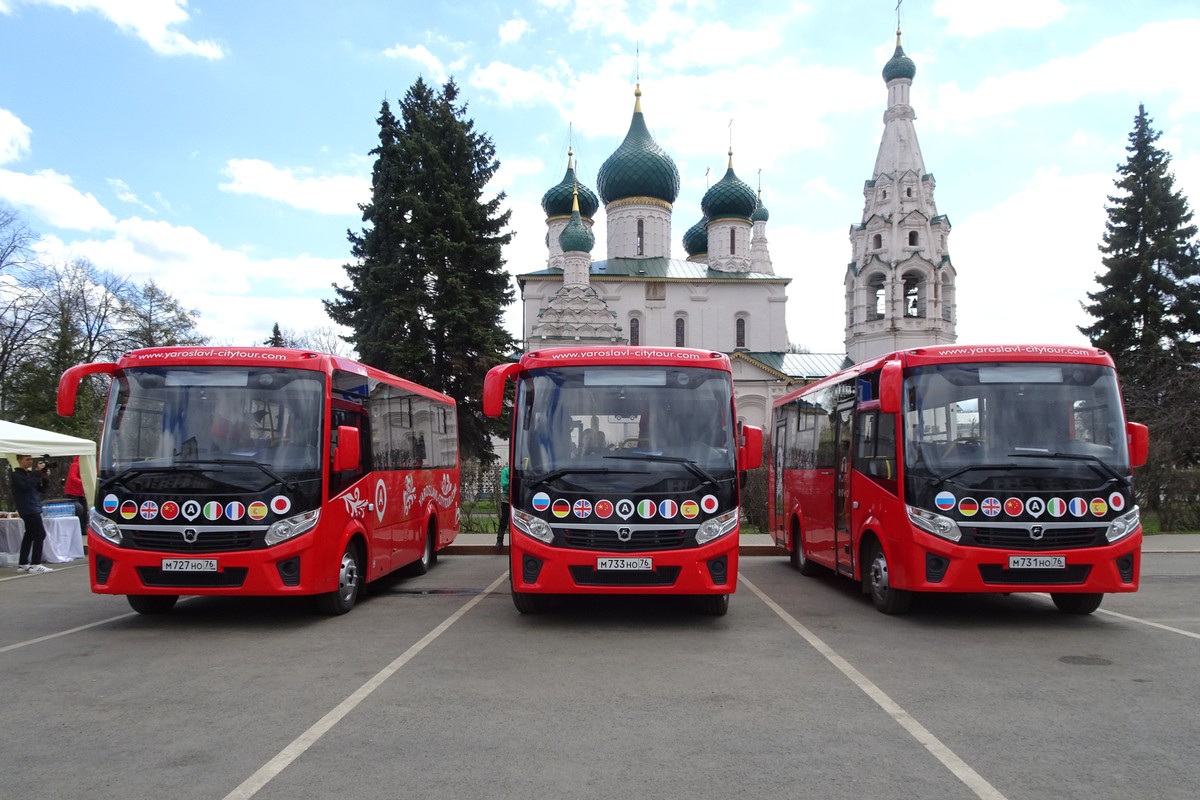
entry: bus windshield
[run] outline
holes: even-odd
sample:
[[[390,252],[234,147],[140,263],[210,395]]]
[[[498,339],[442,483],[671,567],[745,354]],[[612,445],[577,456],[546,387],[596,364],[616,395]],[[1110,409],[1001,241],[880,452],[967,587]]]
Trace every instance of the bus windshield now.
[[[540,369],[525,374],[518,387],[514,449],[515,463],[526,481],[577,481],[574,476],[585,475],[588,485],[609,490],[637,490],[657,482],[665,475],[697,482],[729,480],[735,473],[734,423],[731,408],[732,384],[728,371],[672,366],[583,366]]]
[[[274,368],[197,366],[134,368],[117,372],[109,399],[99,469],[101,481],[132,471],[142,475],[143,490],[155,491],[153,474],[166,481],[172,470],[216,467],[226,481],[250,489],[274,482],[320,478],[324,390],[324,376],[319,372]],[[230,473],[245,473],[241,479]]]
[[[1130,469],[1120,395],[1115,371],[1105,366],[1064,363],[981,363],[942,365],[911,369],[905,380],[904,405],[905,466],[909,478],[943,481],[981,487],[999,478],[997,473],[1003,469],[1011,482],[1014,468],[1034,479],[1038,470],[1060,482],[1062,488],[1085,488],[1130,475]]]

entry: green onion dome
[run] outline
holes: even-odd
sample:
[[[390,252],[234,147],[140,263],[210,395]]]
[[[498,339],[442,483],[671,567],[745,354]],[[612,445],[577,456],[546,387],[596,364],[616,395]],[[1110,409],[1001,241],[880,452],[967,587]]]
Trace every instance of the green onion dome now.
[[[569,159],[567,170],[562,181],[547,191],[542,198],[541,204],[548,217],[566,216],[571,214],[575,190],[578,186],[579,202],[579,210],[582,217],[592,219],[599,207],[599,202],[594,192],[578,182],[573,164],[573,150],[569,149],[568,153]]]
[[[686,251],[689,256],[696,256],[706,254],[708,244],[707,229],[708,217],[702,217],[699,221],[689,228],[685,233],[683,237],[683,245]]]
[[[702,198],[701,207],[704,214],[708,219],[733,218],[750,219],[758,204],[755,192],[749,185],[737,178],[732,165],[732,150],[729,152],[729,165],[725,176],[708,190]]]
[[[635,91],[635,109],[628,133],[620,146],[602,165],[597,175],[597,187],[604,204],[627,198],[650,197],[672,205],[678,196],[680,185],[678,169],[669,155],[655,142],[646,125],[640,104],[640,85]]]
[[[591,230],[583,223],[579,206],[578,192],[573,192],[573,206],[570,219],[559,236],[559,243],[563,252],[586,252],[590,253],[594,245],[595,237]]]
[[[906,56],[900,43],[900,31],[898,28],[896,49],[892,57],[883,68],[882,74],[885,84],[897,79],[906,78],[911,80],[915,77],[916,66],[912,59]]]
[[[762,204],[761,193],[761,189],[758,193],[756,200],[756,208],[751,217],[751,222],[765,222],[769,220],[769,210]]]

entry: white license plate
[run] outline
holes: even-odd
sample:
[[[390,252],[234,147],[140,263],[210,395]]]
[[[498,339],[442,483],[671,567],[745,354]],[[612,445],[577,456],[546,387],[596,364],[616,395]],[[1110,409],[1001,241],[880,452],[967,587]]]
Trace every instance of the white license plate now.
[[[651,558],[647,557],[637,557],[633,558],[619,557],[609,557],[605,558],[596,558],[596,570],[642,571],[649,571],[653,569],[653,562]]]
[[[1052,556],[1010,555],[1008,559],[1008,569],[1065,569],[1067,565],[1065,556],[1060,555]]]
[[[218,563],[216,559],[163,558],[161,564],[161,569],[165,572],[169,571],[173,572],[177,571],[182,572],[216,572]]]

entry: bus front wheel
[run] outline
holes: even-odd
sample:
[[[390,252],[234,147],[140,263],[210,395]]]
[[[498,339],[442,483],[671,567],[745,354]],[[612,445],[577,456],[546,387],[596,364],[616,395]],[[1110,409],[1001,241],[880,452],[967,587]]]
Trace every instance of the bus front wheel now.
[[[904,614],[910,609],[913,594],[909,591],[897,589],[891,586],[886,556],[880,543],[875,542],[869,559],[867,572],[864,577],[865,587],[870,593],[874,606],[881,612],[889,615]]]
[[[1084,615],[1092,613],[1098,609],[1101,604],[1103,597],[1103,593],[1051,593],[1051,598],[1057,608],[1063,613]]]
[[[178,595],[127,595],[127,600],[132,609],[139,614],[148,615],[154,615],[165,614],[172,610],[178,599]]]
[[[436,529],[432,523],[427,528],[424,538],[421,557],[411,565],[411,574],[416,575],[424,575],[431,569],[436,560],[436,552],[435,548],[436,534]]]
[[[718,594],[716,595],[702,595],[697,598],[699,602],[699,607],[702,613],[711,616],[726,616],[729,606],[730,594]]]
[[[334,615],[344,614],[352,609],[356,602],[360,587],[361,574],[358,550],[355,544],[352,542],[347,545],[340,562],[338,570],[338,586],[334,591],[321,595],[317,599],[318,608],[323,614]]]
[[[523,614],[538,614],[546,610],[549,601],[547,596],[533,593],[521,592],[513,590],[512,597],[514,605],[519,612]]]
[[[809,559],[804,554],[804,548],[803,535],[799,525],[795,525],[793,529],[792,542],[791,563],[803,576],[810,577],[818,575],[821,571],[820,566]]]

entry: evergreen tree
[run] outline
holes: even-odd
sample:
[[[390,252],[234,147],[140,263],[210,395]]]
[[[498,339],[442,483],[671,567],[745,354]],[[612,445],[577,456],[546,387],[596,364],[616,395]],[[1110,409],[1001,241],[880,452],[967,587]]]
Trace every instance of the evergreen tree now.
[[[1155,144],[1160,137],[1141,104],[1127,145],[1128,160],[1118,167],[1116,186],[1120,193],[1109,197],[1108,216],[1101,250],[1106,271],[1096,277],[1101,290],[1086,294],[1091,302],[1083,307],[1096,320],[1091,326],[1078,328],[1095,346],[1111,353],[1121,377],[1128,416],[1151,427],[1151,458],[1139,474],[1138,487],[1143,507],[1156,511],[1164,530],[1176,529],[1200,485],[1200,479],[1187,468],[1200,463],[1200,257],[1195,239],[1198,232],[1186,199],[1175,187],[1168,154]]]
[[[262,343],[266,346],[275,347],[283,347],[287,346],[282,332],[277,321],[273,327],[271,335]]]
[[[1196,365],[1200,353],[1200,263],[1194,238],[1198,232],[1186,199],[1174,187],[1174,176],[1169,172],[1170,156],[1155,144],[1161,135],[1155,129],[1141,104],[1129,139],[1127,163],[1118,166],[1117,195],[1109,196],[1108,217],[1101,250],[1106,271],[1096,278],[1101,290],[1086,294],[1091,303],[1083,307],[1096,320],[1093,325],[1079,329],[1096,346],[1112,353],[1127,381],[1153,383],[1156,374],[1171,366]]]
[[[152,279],[140,287],[133,287],[122,296],[119,313],[124,330],[124,344],[128,349],[203,344],[207,341],[195,328],[199,314],[197,310],[184,308],[177,299],[161,288]]]
[[[507,428],[498,420],[489,420],[482,415],[482,383],[488,368],[506,359],[516,343],[502,325],[503,308],[514,299],[501,251],[513,234],[504,232],[512,212],[501,210],[504,193],[485,200],[485,188],[499,167],[491,137],[476,131],[452,79],[437,93],[418,78],[400,103],[398,119],[385,99],[378,118],[380,144],[370,152],[375,156],[371,201],[361,206],[365,226],[360,233],[347,232],[355,262],[345,266],[350,286],[334,286],[338,298],[325,304],[332,319],[353,331],[349,338],[364,362],[446,393],[458,401],[459,434],[463,455],[489,461],[494,457],[488,437]]]

